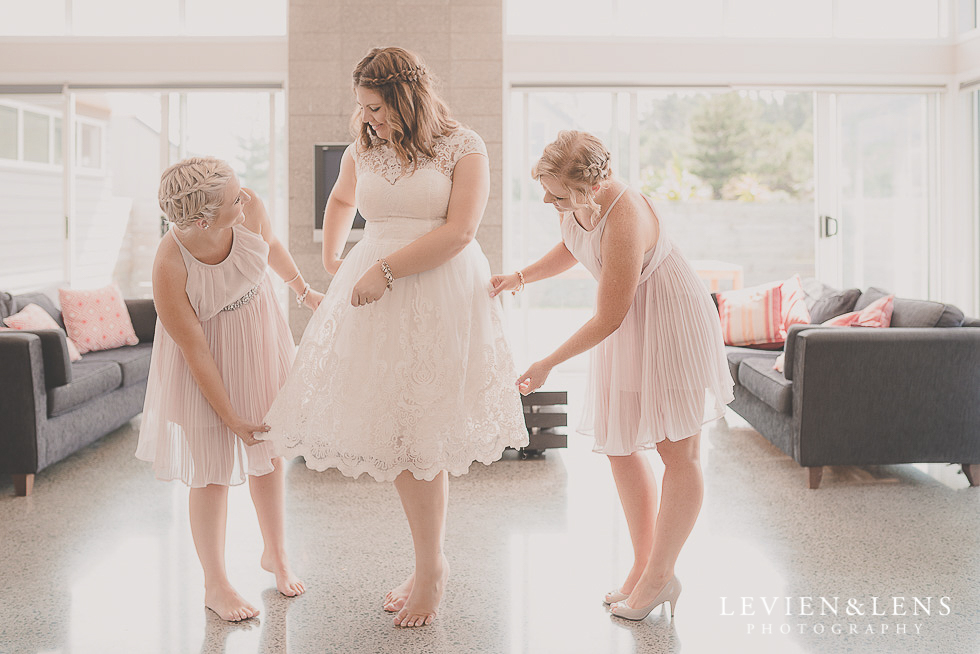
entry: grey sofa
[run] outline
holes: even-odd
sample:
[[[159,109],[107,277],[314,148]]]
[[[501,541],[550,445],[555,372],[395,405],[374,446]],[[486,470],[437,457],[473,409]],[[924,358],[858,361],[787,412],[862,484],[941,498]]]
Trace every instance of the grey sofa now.
[[[832,327],[817,325],[792,325],[786,338],[784,372],[772,369],[778,353],[728,346],[727,356],[735,383],[735,401],[729,406],[783,452],[808,469],[809,488],[819,487],[824,465],[872,465],[938,462],[960,464],[971,486],[980,485],[980,320],[966,318],[958,308],[940,303],[896,298],[890,328]],[[835,314],[863,308],[886,293],[872,287],[863,293],[853,289],[854,307],[838,306]],[[812,313],[820,297],[808,295],[807,301]],[[833,300],[839,305],[842,292]]]
[[[13,475],[16,495],[31,494],[35,474],[58,462],[124,424],[142,411],[156,319],[152,300],[126,300],[139,344],[85,354],[80,361],[70,363],[63,330],[0,331],[0,472]],[[31,303],[41,306],[63,327],[61,314],[50,299],[42,293],[16,295],[0,292],[0,319],[9,316]]]

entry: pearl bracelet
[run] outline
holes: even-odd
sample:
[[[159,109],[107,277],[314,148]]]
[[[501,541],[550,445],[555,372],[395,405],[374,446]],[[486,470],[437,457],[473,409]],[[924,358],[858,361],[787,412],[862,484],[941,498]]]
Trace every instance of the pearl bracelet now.
[[[381,265],[382,271],[386,279],[386,285],[388,290],[392,290],[393,283],[394,279],[389,266],[385,259],[378,259]]]
[[[516,273],[519,279],[519,284],[518,288],[512,291],[512,295],[516,295],[516,294],[524,289],[525,285],[525,281],[523,272],[519,269]]]

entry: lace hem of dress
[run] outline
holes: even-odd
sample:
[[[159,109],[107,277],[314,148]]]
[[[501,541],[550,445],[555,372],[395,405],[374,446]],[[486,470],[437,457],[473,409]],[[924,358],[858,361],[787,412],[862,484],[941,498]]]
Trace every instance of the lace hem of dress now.
[[[445,459],[433,462],[431,466],[421,467],[410,462],[404,462],[385,469],[380,468],[370,460],[351,461],[340,456],[314,457],[302,443],[292,446],[277,443],[276,455],[290,458],[303,455],[307,468],[319,472],[332,468],[339,470],[344,476],[356,478],[365,473],[378,482],[393,482],[403,471],[410,471],[417,480],[432,481],[441,471],[446,470],[450,475],[458,477],[468,473],[472,465],[477,462],[488,465],[500,460],[505,450],[509,447],[517,448],[526,446],[528,441],[525,432],[523,442],[519,439],[508,443],[503,435],[497,439],[493,448],[481,454],[476,454],[451,462]]]

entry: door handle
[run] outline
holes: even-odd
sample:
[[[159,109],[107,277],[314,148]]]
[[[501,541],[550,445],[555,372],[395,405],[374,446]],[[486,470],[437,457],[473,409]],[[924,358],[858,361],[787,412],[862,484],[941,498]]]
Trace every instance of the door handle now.
[[[827,238],[838,235],[839,224],[837,219],[827,215],[823,215],[821,218],[821,225],[822,237]]]

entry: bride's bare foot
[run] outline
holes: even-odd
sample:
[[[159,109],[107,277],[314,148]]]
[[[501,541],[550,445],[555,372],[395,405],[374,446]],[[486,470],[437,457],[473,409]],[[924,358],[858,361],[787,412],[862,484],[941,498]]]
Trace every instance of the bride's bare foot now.
[[[410,627],[417,627],[431,624],[435,617],[443,596],[449,573],[449,563],[443,555],[440,565],[434,572],[434,583],[426,583],[426,579],[420,576],[413,587],[404,605],[398,613],[394,620],[395,626]]]
[[[300,595],[305,592],[305,586],[293,573],[284,557],[278,558],[268,554],[264,553],[260,561],[261,567],[267,571],[275,574],[277,590],[284,595],[291,597]]]
[[[401,610],[408,598],[414,585],[415,573],[413,572],[403,583],[390,591],[386,594],[383,605],[384,610],[388,612],[397,612]]]
[[[258,616],[260,611],[246,601],[229,585],[223,585],[210,588],[206,588],[205,599],[205,606],[213,611],[225,621],[240,621]]]

